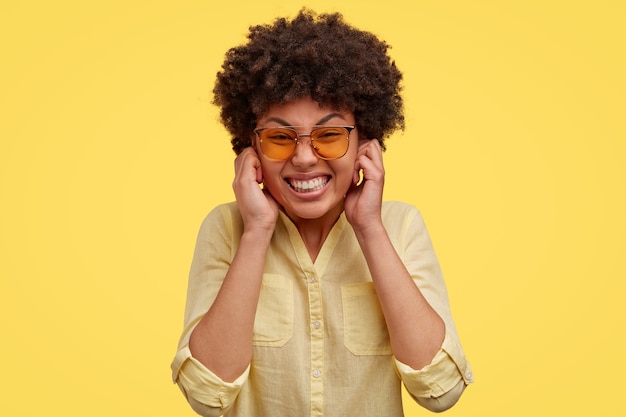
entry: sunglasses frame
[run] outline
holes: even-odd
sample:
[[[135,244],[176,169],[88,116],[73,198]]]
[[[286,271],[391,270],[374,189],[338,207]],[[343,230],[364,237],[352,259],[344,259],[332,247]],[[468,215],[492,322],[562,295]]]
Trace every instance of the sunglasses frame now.
[[[311,138],[311,136],[315,130],[327,128],[341,128],[347,131],[346,139],[349,143],[351,131],[355,129],[356,126],[334,125],[317,125],[311,127],[310,133],[306,134],[298,133],[297,129],[304,128],[308,126],[281,126],[255,129],[254,132],[259,140],[259,143],[264,142],[260,135],[261,131],[272,129],[286,129],[294,132],[296,136],[293,140],[295,143],[292,153],[287,157],[283,159],[278,159],[272,158],[264,153],[262,154],[269,159],[278,161],[287,160],[293,156],[301,137],[307,137]],[[348,147],[346,147],[346,151],[341,156],[330,158],[320,155],[314,145],[314,141],[312,138],[309,143],[315,154],[318,158],[325,160],[334,160],[343,157],[347,151]],[[263,152],[262,147],[261,148],[261,152]]]

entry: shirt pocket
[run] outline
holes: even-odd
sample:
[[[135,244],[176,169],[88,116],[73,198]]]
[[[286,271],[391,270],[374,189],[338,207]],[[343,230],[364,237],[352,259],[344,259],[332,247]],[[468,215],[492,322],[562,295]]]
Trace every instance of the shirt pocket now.
[[[293,283],[285,277],[275,274],[264,274],[254,324],[253,344],[257,346],[277,347],[281,347],[291,339],[293,332],[294,301],[293,298]]]
[[[365,282],[341,286],[342,294],[344,329],[344,344],[354,355],[388,355],[392,353],[388,331],[373,282]]]

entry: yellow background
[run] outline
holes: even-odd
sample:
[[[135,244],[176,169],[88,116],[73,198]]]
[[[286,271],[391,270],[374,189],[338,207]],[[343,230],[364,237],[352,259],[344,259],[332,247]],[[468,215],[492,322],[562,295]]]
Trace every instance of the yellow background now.
[[[291,1],[38,1],[4,2],[0,8],[0,281],[1,366],[0,416],[194,416],[170,378],[169,367],[181,329],[187,274],[198,227],[205,214],[218,203],[231,200],[232,150],[210,102],[214,76],[227,49],[242,42],[250,24],[270,22],[277,15],[294,15],[301,5]],[[457,327],[477,378],[448,416],[617,415],[623,412],[625,290],[626,176],[624,9],[622,1],[330,1],[307,2],[322,11],[342,11],[349,22],[379,35],[393,46],[391,53],[405,75],[407,130],[388,140],[386,198],[407,201],[422,209],[446,276]],[[412,404],[406,404],[408,417],[427,414]]]

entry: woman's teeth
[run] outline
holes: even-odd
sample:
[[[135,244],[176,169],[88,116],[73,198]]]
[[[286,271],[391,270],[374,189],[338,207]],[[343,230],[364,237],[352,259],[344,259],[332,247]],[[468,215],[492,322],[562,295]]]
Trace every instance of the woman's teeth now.
[[[326,185],[328,181],[328,177],[319,177],[314,179],[306,181],[302,181],[293,179],[289,179],[288,182],[291,188],[298,192],[303,192],[301,193],[316,191],[322,188]]]

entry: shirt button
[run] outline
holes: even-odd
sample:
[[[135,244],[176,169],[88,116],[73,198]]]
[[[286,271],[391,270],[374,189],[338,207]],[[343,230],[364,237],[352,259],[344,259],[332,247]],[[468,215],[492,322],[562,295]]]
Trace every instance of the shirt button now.
[[[319,329],[321,327],[321,323],[319,321],[315,321],[313,322],[313,326],[315,329]]]
[[[473,381],[473,376],[472,372],[467,372],[466,375],[466,377],[470,382]]]
[[[316,378],[320,377],[321,373],[321,371],[317,369],[313,371],[313,376]]]
[[[310,276],[309,279],[311,283],[317,282],[316,281],[316,277],[314,276]]]

